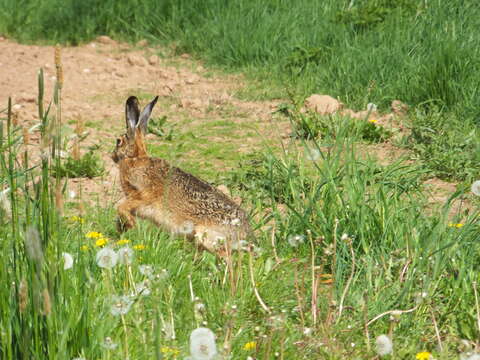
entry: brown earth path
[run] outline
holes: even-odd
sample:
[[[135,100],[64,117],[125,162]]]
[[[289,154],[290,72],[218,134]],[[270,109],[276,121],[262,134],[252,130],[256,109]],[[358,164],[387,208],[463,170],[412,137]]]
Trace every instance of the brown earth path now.
[[[241,75],[216,74],[185,54],[181,56],[156,56],[164,50],[150,47],[145,42],[132,46],[116,42],[106,37],[101,37],[90,43],[76,47],[65,47],[61,48],[64,77],[64,85],[62,93],[62,116],[64,123],[73,125],[79,118],[85,123],[89,136],[82,144],[83,152],[89,146],[99,144],[107,172],[99,179],[71,179],[69,189],[89,195],[108,194],[116,198],[118,173],[108,154],[113,147],[116,136],[124,131],[124,101],[130,95],[136,95],[145,101],[155,95],[161,96],[156,109],[157,114],[166,115],[170,123],[190,118],[189,125],[202,126],[221,119],[242,124],[253,131],[231,138],[238,152],[248,152],[258,148],[266,138],[279,144],[286,141],[291,130],[287,119],[273,112],[280,101],[245,101],[232,96],[246,85]],[[4,108],[10,96],[13,101],[13,109],[21,126],[31,128],[39,123],[37,112],[37,76],[39,68],[43,68],[45,76],[45,97],[47,104],[51,101],[55,78],[54,46],[25,45],[0,37],[0,111]],[[369,147],[381,163],[388,163],[405,153],[388,143]],[[435,184],[431,196],[435,202],[443,202],[455,190],[455,184],[432,180],[427,184]],[[38,129],[31,134],[31,148],[38,148],[39,134]],[[205,142],[221,140],[213,135],[205,139]],[[158,142],[155,136],[150,136],[149,141]]]

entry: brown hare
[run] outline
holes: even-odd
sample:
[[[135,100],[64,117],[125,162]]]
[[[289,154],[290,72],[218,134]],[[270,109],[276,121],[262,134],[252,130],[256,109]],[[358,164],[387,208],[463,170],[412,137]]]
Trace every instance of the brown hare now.
[[[159,158],[148,157],[144,140],[149,119],[158,97],[154,99],[140,112],[137,97],[131,96],[126,100],[126,134],[117,139],[116,147],[111,157],[119,166],[121,186],[125,196],[118,205],[118,230],[122,232],[135,226],[135,216],[149,220],[175,234],[182,234],[196,241],[198,245],[218,254],[225,254],[225,250],[238,249],[243,246],[251,235],[251,230],[246,212],[227,196],[209,184]]]

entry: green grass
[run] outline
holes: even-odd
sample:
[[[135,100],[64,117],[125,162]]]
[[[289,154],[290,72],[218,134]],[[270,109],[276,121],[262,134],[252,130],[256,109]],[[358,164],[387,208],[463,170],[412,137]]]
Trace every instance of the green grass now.
[[[249,130],[228,120],[234,111],[226,108],[222,119],[199,125],[187,118],[177,126],[159,119],[152,123],[159,139],[149,144],[148,151],[214,183],[226,185],[250,213],[259,250],[254,258],[245,252],[234,254],[231,264],[197,249],[187,239],[176,238],[144,221],[121,237],[115,230],[114,200],[104,196],[82,213],[78,200],[65,200],[63,216],[58,205],[65,185],[51,169],[63,161],[47,157],[36,167],[24,160],[20,129],[12,125],[9,103],[0,114],[0,186],[11,190],[0,197],[0,283],[0,359],[34,358],[39,359],[153,359],[185,358],[189,353],[188,338],[195,327],[206,326],[216,332],[218,349],[225,358],[283,359],[317,359],[374,358],[376,336],[389,333],[394,342],[394,358],[413,359],[416,353],[427,349],[438,359],[457,358],[463,338],[475,344],[479,335],[476,305],[480,247],[478,240],[478,199],[468,192],[470,182],[478,177],[478,36],[479,8],[473,0],[461,3],[371,0],[355,2],[308,2],[202,1],[82,2],[50,0],[44,2],[0,0],[0,31],[23,40],[80,43],[103,33],[127,40],[176,41],[178,52],[189,51],[230,69],[242,69],[261,78],[236,95],[243,98],[280,96],[284,91],[300,98],[311,91],[327,92],[360,109],[372,101],[384,109],[396,97],[414,106],[407,124],[410,132],[399,142],[419,160],[413,165],[398,161],[386,166],[355,153],[357,143],[383,142],[391,135],[373,124],[334,116],[329,118],[289,113],[295,126],[290,144],[281,150],[264,144],[257,151],[242,155],[230,139]],[[85,235],[90,231],[101,232],[113,250],[120,250],[119,239],[128,239],[134,254],[133,263],[103,270],[96,263],[97,241]],[[424,178],[436,175],[443,179],[464,181],[446,202],[432,207],[421,186]],[[55,124],[56,100],[49,114],[39,107],[43,140],[58,146],[49,124]],[[132,295],[133,304],[122,317],[110,313],[117,295]],[[71,254],[75,261],[72,269],[63,269],[63,251]],[[134,294],[141,281],[151,290],[149,295]],[[142,274],[140,265],[152,265],[153,277]],[[303,242],[293,247],[288,240],[297,234]],[[256,349],[244,350],[245,343],[256,342]],[[118,346],[111,349],[105,346],[107,337]],[[453,202],[469,203],[454,211]],[[256,286],[264,306],[253,291]],[[212,136],[226,139],[211,142]]]
[[[178,53],[191,52],[214,63],[234,69],[247,69],[266,79],[285,84],[303,94],[314,92],[328,93],[353,106],[364,108],[368,102],[374,102],[384,109],[396,98],[410,104],[428,108],[433,104],[472,121],[478,119],[480,106],[478,93],[479,41],[476,35],[480,19],[480,10],[474,0],[453,4],[440,1],[387,0],[339,1],[284,1],[259,2],[251,0],[228,2],[218,0],[200,1],[127,1],[68,1],[50,0],[39,3],[32,0],[1,0],[0,5],[0,31],[24,41],[39,41],[81,43],[103,34],[134,41],[144,37],[154,42],[175,42]]]
[[[286,359],[325,359],[370,358],[375,356],[375,338],[381,334],[391,334],[396,358],[413,358],[418,351],[429,350],[438,359],[452,359],[462,338],[474,342],[478,337],[475,291],[478,280],[478,208],[463,209],[457,214],[451,214],[450,202],[463,196],[478,204],[466,190],[459,190],[439,209],[425,210],[429,203],[420,187],[425,173],[422,168],[397,162],[384,167],[369,159],[359,159],[354,151],[355,141],[365,141],[352,133],[350,123],[340,121],[335,131],[324,134],[330,143],[328,151],[319,147],[316,139],[292,141],[282,154],[269,147],[243,157],[236,169],[217,175],[217,180],[242,197],[244,207],[250,212],[256,237],[256,256],[241,251],[225,262],[206,252],[199,252],[187,239],[177,238],[141,220],[137,227],[121,236],[115,230],[115,213],[113,199],[102,197],[82,215],[75,200],[69,200],[63,208],[70,212],[62,216],[58,206],[58,179],[51,177],[51,166],[61,160],[44,157],[38,168],[15,160],[22,151],[20,129],[13,126],[9,112],[0,114],[0,182],[10,188],[0,231],[1,242],[0,301],[0,358],[5,359],[31,358],[46,359],[82,357],[88,359],[182,359],[189,355],[189,335],[198,326],[207,326],[217,335],[217,345],[223,357],[269,359],[276,356]],[[96,255],[105,241],[115,252],[127,244],[134,252],[132,262],[107,269],[97,266]],[[114,315],[112,307],[120,302],[115,296],[128,296],[132,302],[123,315]],[[56,123],[54,114],[43,114],[43,137],[49,137],[50,125]],[[72,269],[64,269],[63,252],[68,252],[75,259]],[[205,159],[214,160],[220,150],[208,145]],[[181,165],[186,168],[196,167],[194,158],[185,158]],[[141,265],[150,265],[154,275],[142,274]],[[141,284],[148,287],[150,294],[136,294]],[[182,143],[182,134],[175,132],[171,142]],[[100,240],[87,236],[90,231],[101,232]],[[292,245],[289,239],[298,234],[301,243]],[[244,349],[247,342],[256,342],[255,348]],[[264,304],[255,295],[254,286]],[[449,226],[460,221],[463,226]],[[223,121],[213,125],[223,127]]]

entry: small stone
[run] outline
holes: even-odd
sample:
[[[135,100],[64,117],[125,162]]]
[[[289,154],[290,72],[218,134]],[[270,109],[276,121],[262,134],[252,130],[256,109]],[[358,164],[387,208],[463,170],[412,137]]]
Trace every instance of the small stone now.
[[[143,40],[138,41],[136,45],[138,47],[146,47],[148,45],[148,41],[145,39],[141,39]]]
[[[191,55],[187,53],[184,53],[179,56],[183,59],[190,59],[191,57]]]
[[[36,97],[33,95],[26,94],[22,94],[17,100],[18,102],[35,103],[36,101]]]
[[[340,110],[343,106],[343,104],[334,98],[328,95],[323,95],[315,94],[308,97],[305,101],[305,107],[310,110],[318,113],[322,115],[333,114]]]
[[[140,66],[142,67],[147,65],[148,64],[147,60],[143,57],[137,55],[131,54],[130,54],[127,56],[127,60],[130,65],[135,66]]]
[[[408,105],[407,105],[399,100],[393,100],[391,104],[391,108],[394,114],[400,116],[405,116],[408,110]]]
[[[191,77],[187,79],[186,78],[185,82],[187,85],[191,85],[195,84],[196,80],[194,77]]]
[[[113,44],[115,44],[115,41],[108,36],[104,35],[97,37],[96,40],[98,43],[106,45]]]
[[[158,65],[159,61],[159,57],[157,55],[153,55],[148,58],[148,60],[149,64],[153,66]]]

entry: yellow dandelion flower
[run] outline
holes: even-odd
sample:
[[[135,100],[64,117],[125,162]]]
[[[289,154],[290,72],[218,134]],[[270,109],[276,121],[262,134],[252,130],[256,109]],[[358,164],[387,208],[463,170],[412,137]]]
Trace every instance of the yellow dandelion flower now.
[[[375,124],[376,122],[377,124],[377,119],[369,119],[368,121],[371,123]]]
[[[249,341],[251,342],[247,342],[243,347],[243,351],[244,350],[248,351],[256,349],[256,345],[257,345],[255,341]]]
[[[108,242],[108,239],[106,238],[100,237],[102,238],[98,238],[95,242],[95,246],[97,247],[101,247],[105,246]]]
[[[178,349],[169,347],[167,346],[162,346],[160,350],[161,350],[162,353],[168,356],[170,355],[174,357],[178,356],[180,353],[180,351]]]
[[[460,223],[449,223],[448,225],[449,227],[453,227],[460,228],[464,226],[464,224]]]
[[[87,245],[82,245],[80,248],[81,251],[88,251],[89,250],[89,246]]]
[[[145,249],[146,247],[146,246],[142,244],[137,244],[139,245],[135,245],[134,244],[133,249],[140,251]]]
[[[92,231],[88,232],[85,236],[88,238],[103,238],[103,234],[99,232]]]
[[[416,359],[419,360],[430,360],[432,355],[428,352],[427,351],[423,351],[416,354]]]
[[[126,239],[121,239],[117,241],[116,244],[119,245],[124,245],[130,242],[130,240]]]
[[[85,221],[86,220],[81,217],[77,216],[71,216],[71,217],[67,219],[71,222],[73,222],[84,223]]]

